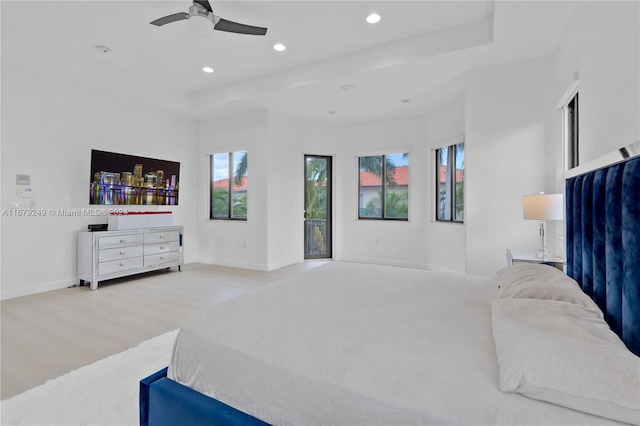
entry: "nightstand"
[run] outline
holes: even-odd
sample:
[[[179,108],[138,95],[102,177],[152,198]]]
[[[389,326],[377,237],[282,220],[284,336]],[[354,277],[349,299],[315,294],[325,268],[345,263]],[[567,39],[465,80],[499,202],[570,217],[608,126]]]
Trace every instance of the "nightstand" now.
[[[531,263],[546,264],[554,267],[564,272],[564,268],[566,261],[560,257],[549,253],[542,260],[536,251],[529,250],[507,249],[506,253],[508,266],[518,263]]]

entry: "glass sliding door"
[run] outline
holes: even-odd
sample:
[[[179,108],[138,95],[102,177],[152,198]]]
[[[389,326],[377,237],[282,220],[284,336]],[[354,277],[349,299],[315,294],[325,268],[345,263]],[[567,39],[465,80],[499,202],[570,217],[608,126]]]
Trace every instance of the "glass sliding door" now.
[[[331,225],[332,221],[331,212],[332,187],[331,180],[331,157],[323,156],[305,155],[304,159],[305,179],[304,235],[305,259],[332,258]]]

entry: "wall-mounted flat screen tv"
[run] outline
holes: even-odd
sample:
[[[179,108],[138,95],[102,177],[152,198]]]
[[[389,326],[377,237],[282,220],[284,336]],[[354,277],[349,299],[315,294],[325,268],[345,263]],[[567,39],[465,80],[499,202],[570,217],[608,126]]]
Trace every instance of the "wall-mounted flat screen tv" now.
[[[180,163],[176,162],[96,150],[91,150],[90,204],[111,205],[178,205]]]

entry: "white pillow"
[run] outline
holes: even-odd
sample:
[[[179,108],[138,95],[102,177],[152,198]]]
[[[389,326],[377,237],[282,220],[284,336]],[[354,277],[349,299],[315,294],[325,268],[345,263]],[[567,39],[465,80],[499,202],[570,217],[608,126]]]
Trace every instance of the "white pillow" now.
[[[542,264],[520,263],[501,269],[498,273],[500,289],[499,298],[528,298],[560,301],[580,305],[595,310],[600,317],[605,318],[595,302],[586,294],[582,290],[576,281],[561,271],[554,267]]]
[[[640,358],[631,353],[601,318],[594,316],[590,310],[581,306],[558,301],[528,299],[497,299],[492,302],[492,317],[493,333],[500,373],[499,389],[504,392],[515,392],[531,398],[545,401],[602,417],[636,425],[640,425]]]

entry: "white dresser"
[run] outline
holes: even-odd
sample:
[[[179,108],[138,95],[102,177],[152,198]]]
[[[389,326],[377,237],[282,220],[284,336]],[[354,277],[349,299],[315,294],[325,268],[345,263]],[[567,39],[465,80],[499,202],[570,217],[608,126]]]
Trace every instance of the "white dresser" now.
[[[178,226],[163,227],[113,231],[78,231],[78,262],[77,266],[78,278],[81,285],[89,281],[91,290],[97,290],[99,281],[176,266],[180,270],[183,263],[183,226]]]

